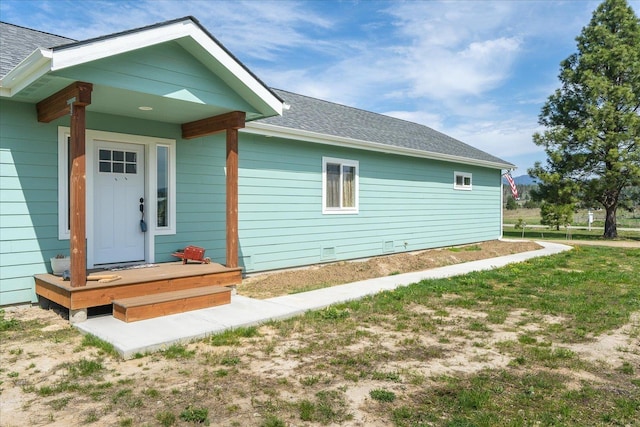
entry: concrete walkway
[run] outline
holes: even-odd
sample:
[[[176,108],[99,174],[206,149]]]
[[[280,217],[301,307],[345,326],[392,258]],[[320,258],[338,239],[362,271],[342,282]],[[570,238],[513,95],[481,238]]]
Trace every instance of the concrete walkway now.
[[[125,323],[109,315],[93,317],[84,322],[73,325],[82,332],[92,334],[105,341],[111,343],[124,358],[130,358],[136,355],[161,350],[177,343],[185,343],[230,329],[260,324],[273,319],[282,319],[298,315],[310,310],[320,309],[330,305],[357,299],[380,292],[415,283],[425,279],[445,278],[472,272],[491,269],[541,256],[551,255],[571,249],[571,247],[560,243],[538,242],[544,249],[415,272],[377,278],[295,294],[261,300],[235,295],[231,297],[231,304],[130,323]]]

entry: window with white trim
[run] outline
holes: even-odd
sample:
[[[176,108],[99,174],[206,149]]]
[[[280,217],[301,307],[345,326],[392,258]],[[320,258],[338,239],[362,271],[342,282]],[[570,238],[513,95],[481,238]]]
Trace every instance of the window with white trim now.
[[[459,190],[472,190],[472,174],[463,172],[454,172],[454,189]]]
[[[322,187],[322,192],[323,214],[356,214],[359,210],[359,162],[351,160],[323,157]]]

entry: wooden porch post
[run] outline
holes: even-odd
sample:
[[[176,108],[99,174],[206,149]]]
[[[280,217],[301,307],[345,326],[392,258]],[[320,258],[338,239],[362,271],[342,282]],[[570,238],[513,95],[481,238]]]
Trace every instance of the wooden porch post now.
[[[77,287],[86,286],[86,166],[85,155],[86,121],[85,114],[86,106],[91,103],[92,84],[83,82],[75,82],[40,102],[36,105],[39,122],[47,123],[71,113],[70,140],[71,168],[69,201],[70,205],[70,227],[71,287]]]
[[[226,266],[233,268],[238,266],[238,129],[227,129],[226,132],[226,225]]]
[[[70,190],[70,247],[71,261],[70,265],[71,287],[77,287],[86,286],[86,168],[86,161],[85,157],[86,149],[86,123],[85,106],[75,104],[72,108],[70,134],[70,155],[71,159]]]
[[[235,111],[217,116],[203,119],[188,123],[182,124],[182,138],[189,139],[200,137],[226,131],[226,266],[232,268],[238,267],[238,254],[239,250],[238,235],[238,129],[245,127],[246,112]]]

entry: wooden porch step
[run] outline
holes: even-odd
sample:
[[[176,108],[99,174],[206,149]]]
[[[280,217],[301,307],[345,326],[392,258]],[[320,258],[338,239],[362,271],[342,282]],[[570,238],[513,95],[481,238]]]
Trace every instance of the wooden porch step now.
[[[113,301],[113,316],[118,319],[127,322],[132,322],[157,317],[227,304],[229,304],[231,299],[231,289],[223,286],[209,286],[134,297],[117,299]]]

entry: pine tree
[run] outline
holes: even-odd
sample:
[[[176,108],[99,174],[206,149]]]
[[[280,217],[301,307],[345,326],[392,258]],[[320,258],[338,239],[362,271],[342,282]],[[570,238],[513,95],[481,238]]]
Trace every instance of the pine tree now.
[[[626,188],[640,184],[640,20],[625,0],[605,0],[594,12],[590,22],[576,39],[577,51],[561,63],[561,88],[551,95],[542,109],[538,122],[547,129],[534,135],[534,143],[545,148],[547,160],[544,166],[539,162],[528,172],[539,179],[539,187],[533,196],[556,208],[546,207],[552,217],[568,213],[578,199],[601,204],[606,211],[604,238],[617,238],[616,211]]]

